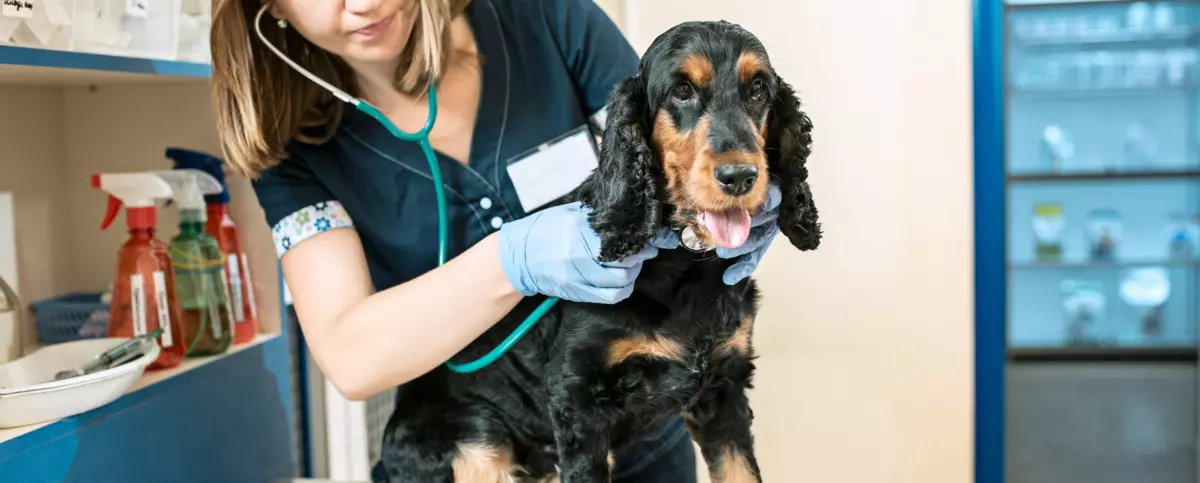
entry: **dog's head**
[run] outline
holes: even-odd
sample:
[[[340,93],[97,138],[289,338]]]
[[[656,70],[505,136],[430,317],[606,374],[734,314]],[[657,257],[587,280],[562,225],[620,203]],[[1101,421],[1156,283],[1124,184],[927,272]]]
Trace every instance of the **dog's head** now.
[[[592,208],[591,222],[602,241],[601,260],[621,259],[638,252],[663,224],[674,229],[690,229],[704,246],[735,247],[746,241],[752,218],[767,199],[770,182],[779,184],[782,194],[778,223],[782,233],[800,250],[816,249],[821,239],[820,225],[807,180],[806,160],[810,153],[812,124],[791,87],[776,73],[762,44],[749,32],[729,22],[689,22],[678,25],[657,38],[642,57],[637,75],[620,81],[610,96],[599,167],[580,190],[582,203]]]

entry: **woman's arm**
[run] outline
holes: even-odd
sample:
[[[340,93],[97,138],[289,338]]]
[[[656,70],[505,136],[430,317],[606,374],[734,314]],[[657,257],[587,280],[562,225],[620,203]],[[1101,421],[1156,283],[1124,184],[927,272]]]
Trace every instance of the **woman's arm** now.
[[[600,237],[587,223],[588,212],[578,202],[549,208],[508,223],[444,265],[406,283],[372,294],[372,284],[359,237],[352,229],[334,229],[316,234],[292,246],[282,257],[283,270],[307,341],[324,373],[347,398],[362,399],[422,375],[453,356],[508,313],[526,295],[543,294],[568,300],[595,303],[614,303],[628,297],[645,260],[656,256],[663,241],[654,240],[637,254],[614,262],[599,263]],[[669,230],[660,237],[671,238]]]
[[[514,289],[502,268],[498,245],[498,234],[494,233],[443,266],[409,282],[374,293],[360,240],[354,229],[337,229],[318,234],[289,249],[281,262],[299,321],[315,359],[324,373],[346,398],[360,400],[409,381],[431,370],[465,347],[513,308],[524,297]]]

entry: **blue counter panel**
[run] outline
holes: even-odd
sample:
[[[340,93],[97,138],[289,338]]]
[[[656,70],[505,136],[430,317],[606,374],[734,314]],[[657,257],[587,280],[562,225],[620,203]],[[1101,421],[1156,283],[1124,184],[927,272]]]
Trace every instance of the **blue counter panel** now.
[[[108,405],[74,417],[64,419],[0,445],[0,483],[76,482],[85,483],[190,482],[264,482],[295,477],[295,473],[286,337],[276,337],[129,394]]]
[[[42,67],[131,73],[200,78],[208,78],[211,74],[211,66],[206,63],[199,63],[119,56],[0,45],[0,64]]]

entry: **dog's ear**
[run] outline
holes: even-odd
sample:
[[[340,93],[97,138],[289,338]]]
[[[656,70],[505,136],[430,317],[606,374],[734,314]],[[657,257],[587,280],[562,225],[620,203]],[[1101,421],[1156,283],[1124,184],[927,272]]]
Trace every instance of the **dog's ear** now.
[[[767,151],[770,172],[778,174],[782,196],[778,221],[780,230],[797,249],[812,250],[819,246],[822,235],[817,209],[808,182],[807,159],[811,151],[813,125],[810,118],[801,108],[801,104],[792,87],[779,77],[777,91],[768,120]]]
[[[645,84],[641,77],[630,77],[619,82],[610,95],[607,104],[607,116],[601,147],[598,167],[579,188],[581,203],[592,210],[589,216],[590,223],[601,239],[600,261],[618,260],[640,252],[656,232],[660,222],[662,206],[659,196],[660,188],[658,184],[660,168],[648,143],[649,111]]]

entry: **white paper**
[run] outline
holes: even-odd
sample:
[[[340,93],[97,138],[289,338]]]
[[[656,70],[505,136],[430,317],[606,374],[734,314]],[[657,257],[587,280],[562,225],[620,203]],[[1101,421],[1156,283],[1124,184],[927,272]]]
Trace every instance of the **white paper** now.
[[[12,192],[0,192],[0,275],[20,297],[20,290],[17,272],[14,205]],[[0,363],[19,358],[21,352],[20,329],[15,325],[20,318],[21,313],[6,313],[0,315]],[[18,310],[24,310],[23,306]]]
[[[48,22],[52,25],[60,27],[70,26],[71,20],[69,12],[60,4],[56,2],[52,2],[47,4],[46,3],[45,11]]]
[[[588,129],[580,129],[559,140],[541,146],[531,154],[507,166],[507,170],[516,190],[523,209],[528,212],[565,195],[579,186],[598,165],[598,157],[593,138]]]
[[[34,14],[34,9],[38,7],[39,0],[3,0],[3,7],[0,12],[3,16],[27,19],[33,18]]]
[[[133,336],[139,336],[147,333],[146,312],[145,282],[144,276],[140,273],[132,273],[130,276],[130,299],[133,330]]]
[[[155,271],[153,276],[154,278],[156,303],[158,312],[158,321],[164,333],[160,336],[161,346],[164,348],[169,348],[173,346],[173,334],[171,330],[171,316],[167,294],[168,287],[164,275],[162,271]]]

